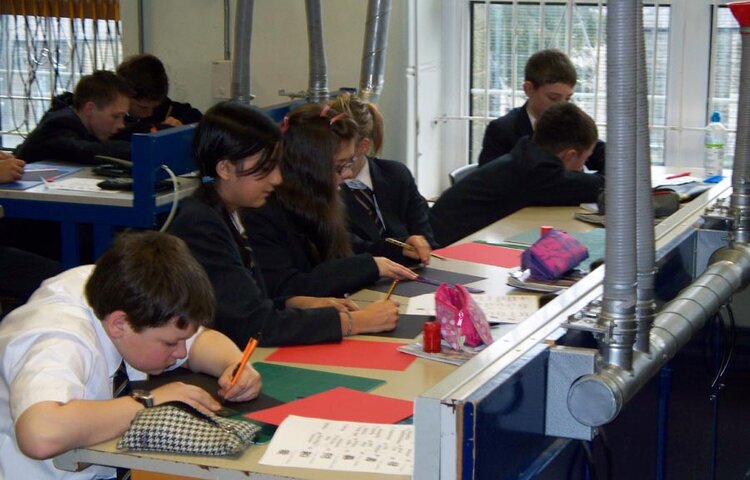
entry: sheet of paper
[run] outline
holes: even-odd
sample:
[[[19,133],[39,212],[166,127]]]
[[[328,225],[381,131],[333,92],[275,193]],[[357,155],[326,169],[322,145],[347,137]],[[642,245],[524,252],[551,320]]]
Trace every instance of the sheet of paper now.
[[[414,456],[414,425],[385,425],[334,421],[291,416],[280,426],[259,463],[263,465],[363,472],[383,474],[412,475]]]
[[[504,295],[472,294],[472,298],[480,306],[488,321],[504,323],[518,323],[529,317],[539,309],[538,297],[534,295]],[[434,294],[426,294],[410,298],[406,308],[406,314],[435,315],[435,303]]]
[[[341,386],[354,390],[369,391],[385,383],[384,380],[335,373],[262,362],[254,362],[253,366],[261,376],[263,383],[262,392],[283,402],[290,402],[299,398],[306,397]]]
[[[485,277],[446,271],[430,267],[425,267],[421,269],[415,270],[418,274],[435,281],[456,284],[469,285],[474,282],[485,279]],[[403,281],[399,283],[394,291],[394,295],[405,297],[410,297],[436,291],[439,286],[413,281]],[[374,285],[369,289],[386,293],[392,284],[392,280],[385,278]]]
[[[46,188],[49,190],[69,190],[76,191],[99,192],[105,191],[96,185],[103,180],[99,178],[81,178],[73,177],[51,182],[45,182]]]
[[[338,387],[327,391],[267,409],[248,413],[246,417],[255,420],[279,426],[288,415],[300,415],[305,417],[347,421],[360,421],[378,423],[396,423],[411,416],[413,412],[413,402],[353,390],[343,387]]]
[[[471,262],[503,267],[508,268],[518,267],[521,263],[522,250],[476,242],[469,242],[464,244],[456,245],[436,250],[435,253],[449,258]]]
[[[413,362],[414,358],[400,354],[396,349],[404,343],[388,342],[381,342],[362,340],[348,340],[344,339],[341,343],[283,347],[279,348],[265,359],[266,361],[349,367],[403,371]]]

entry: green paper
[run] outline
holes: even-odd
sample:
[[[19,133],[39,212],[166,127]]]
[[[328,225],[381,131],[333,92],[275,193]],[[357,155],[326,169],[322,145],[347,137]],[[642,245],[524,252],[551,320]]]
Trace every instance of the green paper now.
[[[288,402],[303,398],[341,386],[360,391],[367,392],[385,383],[384,380],[312,370],[308,369],[262,362],[257,362],[252,365],[261,375],[263,384],[262,389],[263,393],[283,402]]]

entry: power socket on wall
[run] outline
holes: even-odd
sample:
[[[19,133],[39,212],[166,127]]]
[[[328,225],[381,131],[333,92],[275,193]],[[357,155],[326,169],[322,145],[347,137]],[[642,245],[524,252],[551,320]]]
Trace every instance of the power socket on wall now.
[[[232,63],[230,60],[212,61],[212,71],[211,78],[212,96],[216,99],[230,99],[231,97]]]

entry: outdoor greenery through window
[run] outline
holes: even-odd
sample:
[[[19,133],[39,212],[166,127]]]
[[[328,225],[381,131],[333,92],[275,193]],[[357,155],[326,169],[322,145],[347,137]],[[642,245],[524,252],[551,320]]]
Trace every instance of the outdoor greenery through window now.
[[[12,148],[22,142],[25,135],[34,128],[50,105],[51,97],[67,91],[72,91],[80,77],[100,69],[114,70],[122,56],[118,0],[47,0],[43,1],[27,0],[1,0],[0,5],[0,108],[0,148]]]
[[[606,31],[607,11],[606,2],[578,2],[574,1],[536,2],[518,0],[511,2],[471,2],[471,98],[470,159],[475,162],[480,151],[487,122],[526,102],[522,87],[525,63],[529,56],[540,49],[557,48],[567,53],[577,68],[578,78],[573,101],[596,120],[602,139],[606,140]],[[679,128],[668,124],[668,101],[670,37],[674,7],[666,1],[644,6],[643,13],[649,100],[651,159],[653,164],[663,164],[665,160],[666,136],[668,130]],[[712,109],[721,111],[723,123],[731,130],[736,127],[740,48],[740,37],[737,25],[727,7],[721,7],[715,20],[709,15],[704,21],[715,21],[712,35],[714,39],[710,90],[699,97],[708,99],[708,116]],[[731,166],[734,149],[734,133],[730,133],[727,143],[727,165]]]

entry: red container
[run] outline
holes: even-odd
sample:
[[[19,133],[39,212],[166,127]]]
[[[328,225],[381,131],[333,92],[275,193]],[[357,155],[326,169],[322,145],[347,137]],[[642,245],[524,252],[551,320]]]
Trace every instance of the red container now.
[[[429,321],[424,323],[423,332],[423,350],[428,353],[437,353],[441,352],[441,343],[440,324],[435,321]]]

